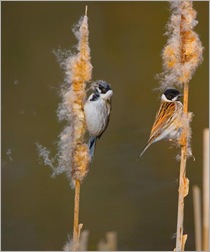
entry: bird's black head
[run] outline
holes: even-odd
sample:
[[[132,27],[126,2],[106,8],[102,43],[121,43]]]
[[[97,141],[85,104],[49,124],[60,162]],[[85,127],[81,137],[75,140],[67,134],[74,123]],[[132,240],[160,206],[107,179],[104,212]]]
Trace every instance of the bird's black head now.
[[[107,93],[107,91],[111,90],[110,84],[109,84],[106,82],[102,80],[98,80],[100,81],[96,81],[96,89],[100,92],[98,93],[105,94]]]
[[[175,89],[167,89],[164,93],[163,95],[165,96],[166,100],[171,101],[176,101],[180,100],[180,97],[181,95],[179,91]]]
[[[95,91],[91,99],[91,101],[95,101],[99,99],[97,98],[101,98],[105,100],[110,100],[113,94],[113,92],[111,88],[110,84],[109,84],[105,81],[101,80],[97,80],[99,81],[96,81],[92,83],[92,87]]]

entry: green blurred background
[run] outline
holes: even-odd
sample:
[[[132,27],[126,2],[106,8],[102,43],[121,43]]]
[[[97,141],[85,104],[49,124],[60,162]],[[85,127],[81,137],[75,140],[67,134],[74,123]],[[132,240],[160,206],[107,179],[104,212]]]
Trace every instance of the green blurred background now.
[[[73,207],[74,192],[70,187],[64,174],[52,179],[50,169],[40,164],[35,144],[37,142],[49,148],[55,155],[58,136],[65,124],[58,122],[56,111],[60,101],[59,92],[64,76],[52,52],[55,48],[70,49],[77,43],[72,31],[72,27],[84,13],[85,5],[88,4],[91,55],[93,67],[93,80],[103,79],[111,83],[114,92],[112,113],[109,127],[97,145],[95,158],[89,173],[81,187],[81,199],[80,220],[90,232],[89,250],[97,250],[97,244],[107,231],[116,231],[118,236],[118,250],[174,250],[175,242],[179,164],[175,159],[179,149],[170,148],[170,143],[162,141],[151,146],[139,161],[135,160],[147,141],[159,103],[159,93],[153,90],[160,86],[154,76],[162,71],[161,51],[166,43],[165,28],[170,14],[168,2],[155,2],[1,2],[2,26],[2,158],[1,164],[2,192],[1,224],[2,236],[2,250],[61,250],[67,239],[68,234],[72,235]],[[197,10],[199,23],[195,29],[199,35],[205,48],[203,63],[197,70],[190,84],[189,110],[195,114],[192,124],[192,148],[196,161],[189,159],[187,163],[187,175],[190,180],[190,190],[185,202],[185,231],[188,235],[186,250],[195,250],[192,186],[196,184],[202,189],[202,134],[204,128],[208,126],[208,88],[209,2],[195,2],[193,7]]]

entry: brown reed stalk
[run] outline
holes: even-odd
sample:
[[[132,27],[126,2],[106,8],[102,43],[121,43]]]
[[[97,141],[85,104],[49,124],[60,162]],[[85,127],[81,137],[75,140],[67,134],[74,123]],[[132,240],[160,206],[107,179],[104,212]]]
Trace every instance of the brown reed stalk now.
[[[117,232],[115,231],[111,231],[106,233],[106,239],[104,239],[100,240],[100,241],[97,246],[99,252],[100,251],[117,251]]]
[[[181,156],[180,165],[179,186],[179,190],[178,203],[177,224],[176,247],[176,251],[183,251],[184,249],[187,236],[183,237],[184,225],[184,198],[188,195],[189,187],[189,180],[186,176],[186,169],[188,146],[188,132],[189,128],[184,126],[182,135],[180,140],[181,146]],[[180,4],[180,8],[181,12],[180,17],[180,62],[183,66],[188,60],[188,56],[186,52],[186,48],[188,43],[188,41],[191,37],[189,35],[190,31],[184,27],[185,25],[187,16],[191,14],[190,13],[192,6],[183,4]],[[188,71],[184,69],[183,74],[181,80],[183,83],[183,112],[186,118],[188,117],[188,110],[189,88],[189,81],[186,75],[189,75]],[[184,8],[190,9],[186,13]],[[182,10],[184,9],[184,13]]]
[[[201,251],[202,249],[202,232],[201,209],[201,197],[200,188],[196,185],[194,185],[193,188],[193,201],[194,215],[195,233],[195,243],[196,251]]]
[[[85,8],[85,15],[79,20],[78,24],[74,26],[73,31],[78,41],[76,53],[70,53],[66,51],[57,50],[56,54],[57,58],[65,72],[65,81],[61,91],[62,102],[60,104],[57,112],[59,120],[64,120],[68,123],[59,136],[58,149],[58,153],[52,160],[49,157],[50,152],[37,143],[37,147],[39,151],[39,155],[44,159],[45,164],[50,166],[53,171],[53,175],[56,175],[65,172],[70,182],[71,187],[75,189],[74,212],[73,237],[73,241],[68,241],[63,250],[78,250],[79,246],[79,241],[82,224],[79,224],[80,185],[86,175],[87,175],[90,161],[88,145],[85,143],[84,138],[86,131],[86,123],[84,109],[84,103],[86,99],[86,83],[91,80],[92,70],[89,42],[89,35],[87,11],[87,5]],[[57,161],[59,165],[54,166],[55,161]]]
[[[91,80],[92,70],[92,66],[90,61],[89,34],[88,26],[87,7],[86,6],[84,15],[73,29],[73,31],[78,41],[76,54],[70,54],[63,63],[66,76],[65,80],[66,82],[64,87],[62,90],[62,102],[59,107],[58,115],[61,120],[65,119],[67,122],[67,126],[60,135],[59,148],[59,164],[55,173],[60,173],[65,171],[70,181],[71,186],[75,188],[74,211],[73,238],[72,243],[65,245],[72,250],[78,250],[79,244],[80,233],[82,226],[79,222],[80,189],[81,183],[87,174],[90,160],[89,155],[89,150],[88,145],[84,142],[84,138],[86,131],[86,124],[84,110],[84,103],[86,99],[86,83]]]
[[[88,245],[89,231],[87,230],[83,230],[81,233],[80,238],[80,240],[79,249],[77,250],[82,251],[87,251],[88,249]]]
[[[80,234],[79,225],[79,214],[80,192],[80,181],[78,180],[76,180],[75,187],[75,191],[74,208],[74,216],[73,233],[73,242],[75,249],[72,250],[76,250],[76,249],[79,245],[79,232]]]
[[[193,30],[194,26],[197,24],[196,17],[196,12],[193,8],[192,1],[176,1],[170,2],[171,6],[171,16],[167,27],[168,29],[166,34],[169,36],[167,43],[162,53],[164,72],[160,75],[161,79],[161,88],[163,89],[170,88],[174,86],[177,86],[183,90],[183,108],[182,129],[182,133],[178,142],[181,147],[180,167],[178,197],[177,229],[176,242],[176,247],[175,251],[183,251],[187,237],[187,235],[183,235],[184,225],[184,199],[187,195],[189,190],[189,180],[186,176],[186,165],[188,157],[192,156],[191,145],[190,147],[191,133],[190,123],[192,118],[192,113],[188,112],[189,88],[189,83],[197,67],[202,61],[202,53],[203,49],[199,37]]]
[[[205,251],[209,251],[209,130],[210,129],[206,128],[203,133],[203,250]]]
[[[84,111],[84,103],[86,95],[86,81],[90,81],[92,67],[90,63],[90,51],[88,43],[88,34],[89,36],[87,21],[87,5],[85,11],[85,16],[81,22],[79,30],[76,34],[79,41],[78,48],[79,53],[75,56],[70,64],[71,77],[71,91],[70,104],[73,115],[73,122],[72,139],[74,143],[74,146],[72,146],[72,166],[71,177],[75,187],[74,213],[73,236],[73,243],[72,250],[78,250],[79,244],[80,232],[83,225],[79,225],[79,215],[80,193],[80,188],[81,182],[87,173],[89,163],[89,159],[88,146],[83,141],[84,135],[86,131],[86,127]]]
[[[184,127],[183,132],[180,140],[181,146],[181,150],[180,169],[179,182],[179,186],[178,193],[179,191],[178,202],[177,225],[176,246],[176,251],[183,251],[185,246],[185,243],[187,238],[187,236],[185,240],[183,236],[184,224],[184,198],[188,195],[189,187],[189,180],[186,176],[186,169],[188,146],[187,135],[188,135],[187,131],[190,129]],[[183,112],[187,119],[188,113],[188,105],[189,87],[188,83],[184,82],[183,99]]]

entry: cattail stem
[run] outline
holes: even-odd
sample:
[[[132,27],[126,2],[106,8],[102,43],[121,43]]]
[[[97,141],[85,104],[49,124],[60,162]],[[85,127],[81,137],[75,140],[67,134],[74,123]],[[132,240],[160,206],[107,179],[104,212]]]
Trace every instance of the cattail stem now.
[[[84,137],[86,130],[86,125],[84,111],[84,102],[86,95],[86,82],[90,80],[92,71],[92,66],[90,62],[90,51],[88,39],[89,39],[88,21],[87,12],[87,5],[85,8],[85,15],[79,23],[79,28],[75,34],[79,42],[77,47],[78,51],[77,55],[69,59],[69,66],[71,74],[69,75],[70,81],[70,94],[66,102],[70,102],[70,108],[73,119],[71,123],[72,127],[72,138],[71,143],[73,143],[71,147],[72,152],[71,155],[71,183],[75,188],[74,211],[73,238],[73,243],[72,250],[78,250],[79,246],[80,232],[83,224],[79,224],[79,215],[80,193],[80,188],[81,182],[84,178],[88,172],[89,158],[88,145],[84,141]]]
[[[188,109],[188,103],[189,89],[189,85],[188,83],[184,83],[183,98],[183,111],[187,117]],[[186,138],[185,139],[186,141]]]
[[[180,170],[179,181],[179,188],[178,193],[179,191],[178,202],[178,207],[177,222],[177,226],[176,247],[176,251],[180,251],[184,250],[184,247],[183,240],[185,243],[186,239],[183,239],[183,235],[184,211],[184,198],[187,196],[189,188],[189,181],[186,176],[186,172],[187,152],[187,147],[188,149],[187,142],[187,133],[185,129],[183,131],[181,142],[182,145],[181,150]],[[188,103],[189,87],[188,83],[184,83],[183,98],[183,112],[187,117],[188,111]]]
[[[79,226],[79,210],[80,194],[80,181],[78,180],[76,180],[75,185],[75,191],[74,208],[74,217],[73,234],[73,249],[74,251],[78,249],[79,243],[79,237],[80,233]]]
[[[88,6],[86,4],[85,9],[85,16],[87,16]]]
[[[183,251],[187,237],[184,238],[183,234],[184,226],[184,199],[187,194],[188,194],[189,186],[189,181],[186,177],[186,173],[187,151],[187,134],[186,130],[188,129],[183,129],[183,131],[181,139],[181,153],[180,168],[179,183],[179,187],[178,194],[179,192],[178,201],[177,226],[176,247],[175,251]],[[185,52],[185,47],[186,43],[187,35],[183,28],[183,23],[185,22],[185,18],[184,15],[181,15],[180,30],[181,45],[180,48],[181,63],[183,66],[187,60]],[[186,117],[188,116],[188,102],[189,90],[189,86],[188,82],[185,81],[183,84],[183,112]]]
[[[82,226],[79,222],[80,185],[88,172],[90,159],[89,154],[89,148],[85,141],[86,125],[84,107],[84,103],[86,99],[86,84],[91,80],[92,72],[92,68],[89,41],[88,16],[87,15],[87,4],[85,7],[85,14],[74,27],[73,31],[78,41],[76,48],[77,52],[68,56],[65,60],[62,65],[65,66],[65,85],[61,92],[62,96],[62,102],[59,106],[58,115],[61,120],[67,120],[67,125],[60,135],[59,148],[58,173],[65,171],[69,179],[70,184],[75,190],[74,209],[73,240],[68,245],[72,251],[79,250],[79,245],[80,233]]]
[[[185,174],[186,166],[186,151],[184,147],[184,145],[181,150],[181,158],[180,169],[179,184],[179,188],[178,193],[179,191],[178,202],[178,206],[177,223],[177,227],[176,246],[176,250],[174,251],[182,251],[183,230],[184,214],[184,197],[186,196],[185,193],[185,184],[186,178]]]
[[[192,155],[190,146],[191,132],[190,124],[192,117],[192,113],[188,112],[189,87],[189,83],[196,69],[202,61],[202,56],[203,48],[200,40],[197,34],[193,30],[193,29],[197,23],[196,16],[196,11],[194,10],[192,1],[170,1],[172,14],[168,26],[168,32],[169,38],[162,54],[164,70],[164,77],[161,75],[161,80],[162,88],[167,88],[176,85],[183,89],[183,108],[182,129],[182,133],[178,141],[181,147],[180,171],[179,178],[178,202],[177,225],[176,247],[174,251],[180,251],[184,250],[185,243],[188,235],[183,235],[184,211],[184,199],[187,195],[189,190],[189,181],[186,175],[186,166],[187,158]]]

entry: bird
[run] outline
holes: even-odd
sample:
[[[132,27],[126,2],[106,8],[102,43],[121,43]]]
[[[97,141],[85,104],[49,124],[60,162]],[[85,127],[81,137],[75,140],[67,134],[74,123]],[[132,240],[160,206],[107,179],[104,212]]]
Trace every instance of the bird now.
[[[90,160],[92,161],[94,156],[95,147],[97,139],[99,139],[107,128],[109,123],[111,110],[112,106],[112,100],[113,92],[111,88],[111,85],[105,81],[101,80],[98,80],[92,83],[92,87],[95,91],[89,96],[84,105],[84,110],[86,121],[87,130],[89,134],[89,139],[88,143]]]
[[[146,145],[139,156],[140,157],[141,157],[151,144],[164,139],[167,140],[177,142],[181,134],[183,127],[183,105],[181,101],[180,102],[180,97],[182,96],[178,90],[174,89],[167,89],[161,96],[160,108],[159,109],[156,115],[154,123],[152,127],[149,139]]]

